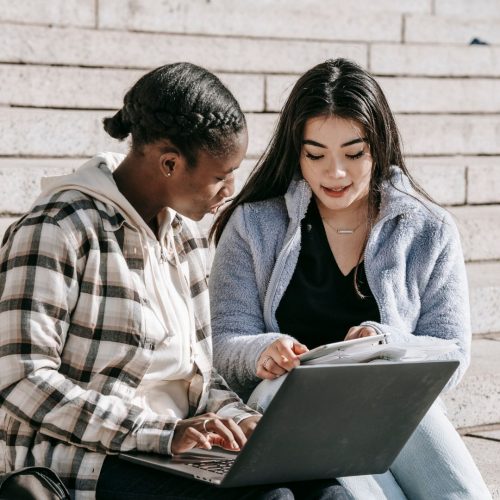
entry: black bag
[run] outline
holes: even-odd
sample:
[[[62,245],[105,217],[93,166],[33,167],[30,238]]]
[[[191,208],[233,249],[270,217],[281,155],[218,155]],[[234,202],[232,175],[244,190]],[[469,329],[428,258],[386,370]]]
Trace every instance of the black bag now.
[[[70,500],[70,496],[68,491],[65,486],[55,472],[46,467],[33,466],[23,468],[12,472],[0,478],[0,500]]]

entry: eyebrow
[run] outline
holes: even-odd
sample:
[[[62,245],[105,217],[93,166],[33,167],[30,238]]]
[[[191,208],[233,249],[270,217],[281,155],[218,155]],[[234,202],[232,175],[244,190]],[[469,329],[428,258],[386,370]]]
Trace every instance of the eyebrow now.
[[[233,172],[237,170],[240,167],[238,166],[234,167],[233,167],[227,171],[223,171],[224,175],[228,175]]]
[[[367,138],[363,137],[364,138],[356,138],[346,142],[341,145],[341,147],[346,147],[355,144],[363,142],[366,142]],[[327,148],[328,147],[324,145],[313,140],[312,140],[307,139],[302,141],[302,144],[307,144],[323,148]]]

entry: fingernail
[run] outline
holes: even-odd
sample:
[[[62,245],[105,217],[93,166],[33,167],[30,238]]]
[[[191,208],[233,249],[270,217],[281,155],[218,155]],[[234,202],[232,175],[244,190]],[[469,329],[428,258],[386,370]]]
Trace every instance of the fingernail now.
[[[239,449],[239,446],[234,440],[231,444],[231,448],[237,450]]]

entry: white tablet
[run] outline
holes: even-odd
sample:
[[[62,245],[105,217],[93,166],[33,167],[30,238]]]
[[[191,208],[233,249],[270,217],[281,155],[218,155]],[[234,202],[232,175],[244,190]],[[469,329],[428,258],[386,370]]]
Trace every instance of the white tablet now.
[[[339,351],[345,351],[358,346],[376,345],[380,344],[387,343],[388,334],[378,334],[374,336],[365,337],[322,345],[315,348],[299,356],[299,359],[303,362],[311,360]]]

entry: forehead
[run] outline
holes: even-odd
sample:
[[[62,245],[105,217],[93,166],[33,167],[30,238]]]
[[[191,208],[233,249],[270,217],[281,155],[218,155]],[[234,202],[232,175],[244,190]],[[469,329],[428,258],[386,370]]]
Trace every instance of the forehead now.
[[[304,128],[304,140],[312,140],[330,146],[336,145],[339,146],[344,143],[356,138],[361,138],[365,136],[364,129],[362,125],[354,120],[341,118],[334,116],[321,116],[312,118],[306,121]]]
[[[199,150],[197,156],[197,166],[210,169],[210,170],[227,171],[239,166],[241,162],[244,158],[246,153],[248,142],[248,136],[246,130],[234,136],[232,141],[229,142],[227,151],[220,154],[214,154],[206,150],[202,149]]]

